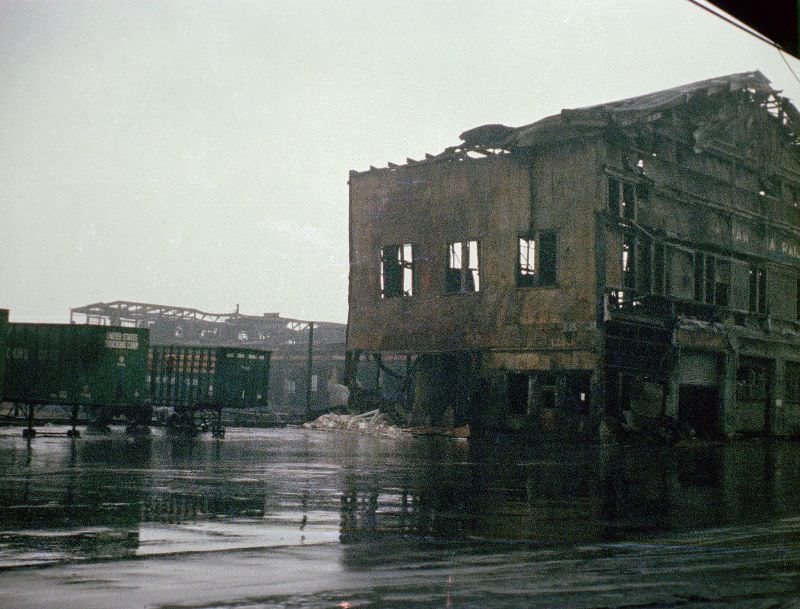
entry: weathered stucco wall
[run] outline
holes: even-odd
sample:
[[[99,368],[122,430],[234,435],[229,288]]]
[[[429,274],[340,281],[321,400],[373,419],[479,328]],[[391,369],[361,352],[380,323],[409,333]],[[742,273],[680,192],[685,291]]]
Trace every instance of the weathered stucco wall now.
[[[513,158],[509,155],[460,162],[432,163],[350,174],[350,298],[348,348],[380,351],[431,352],[435,351],[540,348],[539,329],[594,322],[593,210],[601,189],[595,144],[574,143],[544,150],[530,159]],[[515,287],[519,236],[542,230],[557,230],[557,282],[556,286],[523,288]],[[380,298],[380,251],[382,246],[412,243],[415,249],[415,294],[408,297]],[[447,263],[447,242],[479,240],[480,262],[480,292],[448,295],[445,291],[445,270]]]

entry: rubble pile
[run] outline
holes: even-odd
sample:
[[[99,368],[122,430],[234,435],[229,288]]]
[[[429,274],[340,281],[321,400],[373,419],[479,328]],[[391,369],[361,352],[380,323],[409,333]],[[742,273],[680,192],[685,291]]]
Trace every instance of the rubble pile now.
[[[390,424],[385,415],[376,409],[359,415],[337,414],[331,413],[323,415],[313,421],[304,423],[303,427],[311,429],[353,431],[361,433],[394,437],[399,437],[405,435],[404,430]]]

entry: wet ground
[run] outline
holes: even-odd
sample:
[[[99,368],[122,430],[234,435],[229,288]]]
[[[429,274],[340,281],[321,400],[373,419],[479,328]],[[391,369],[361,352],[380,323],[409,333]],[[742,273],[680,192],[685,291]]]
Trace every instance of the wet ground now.
[[[0,430],[0,608],[212,607],[245,609],[291,607],[499,608],[800,607],[800,444],[744,441],[726,445],[660,449],[628,447],[522,447],[503,437],[480,443],[438,439],[386,439],[323,431],[230,429],[226,438],[175,439],[156,432],[149,438],[128,439],[121,432],[79,438],[39,437],[27,444],[16,427]]]

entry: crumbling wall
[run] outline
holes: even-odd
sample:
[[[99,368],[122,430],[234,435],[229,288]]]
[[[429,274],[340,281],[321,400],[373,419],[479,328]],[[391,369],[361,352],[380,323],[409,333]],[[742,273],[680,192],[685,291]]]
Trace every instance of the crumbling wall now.
[[[591,211],[600,186],[593,144],[574,143],[542,150],[529,159],[509,155],[445,163],[428,163],[350,175],[350,205],[351,261],[348,347],[361,349],[412,352],[528,348],[537,327],[595,321]],[[520,236],[553,229],[557,234],[556,284],[520,289],[515,278]],[[382,298],[380,282],[380,248],[394,244],[413,244],[415,292],[410,296]],[[445,288],[448,242],[474,239],[479,243],[480,287],[478,292],[448,294]]]

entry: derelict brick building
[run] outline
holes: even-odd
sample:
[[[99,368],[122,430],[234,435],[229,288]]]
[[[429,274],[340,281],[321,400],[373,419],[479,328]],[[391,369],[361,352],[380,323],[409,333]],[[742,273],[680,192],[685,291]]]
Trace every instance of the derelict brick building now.
[[[462,133],[463,143],[423,160],[350,174],[350,269],[348,349],[353,357],[367,352],[384,357],[408,357],[414,377],[414,417],[418,423],[449,421],[483,427],[591,432],[605,416],[646,428],[665,415],[680,419],[702,434],[741,433],[797,434],[800,426],[800,114],[758,71],[721,77],[639,97],[560,113],[519,129],[490,124]]]

